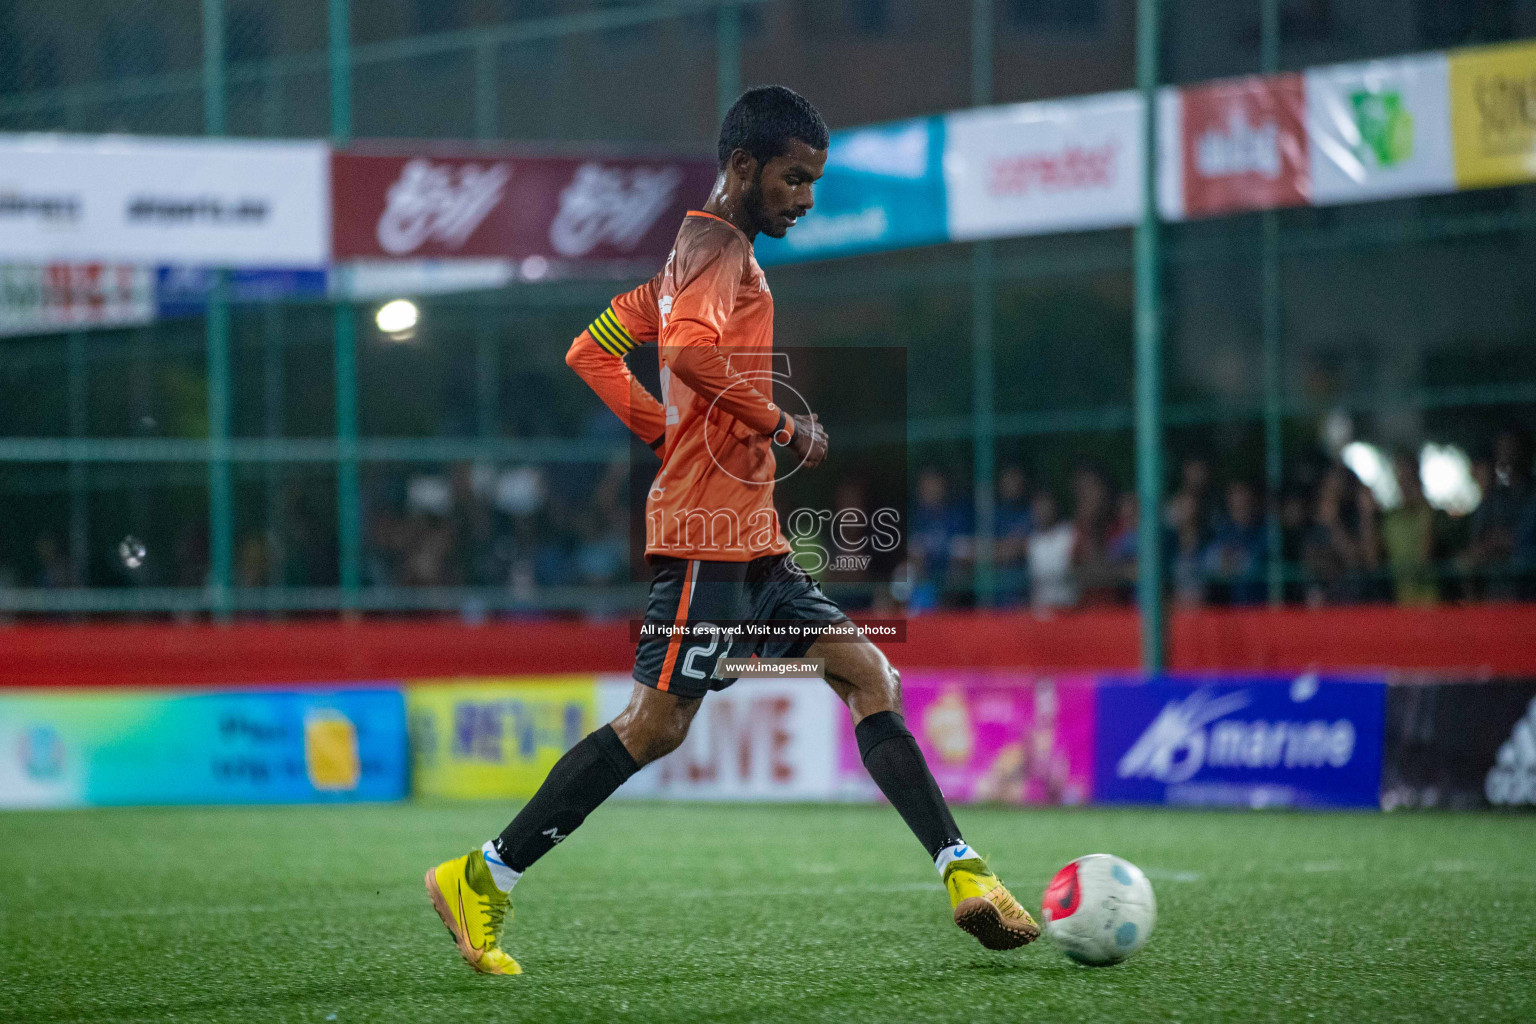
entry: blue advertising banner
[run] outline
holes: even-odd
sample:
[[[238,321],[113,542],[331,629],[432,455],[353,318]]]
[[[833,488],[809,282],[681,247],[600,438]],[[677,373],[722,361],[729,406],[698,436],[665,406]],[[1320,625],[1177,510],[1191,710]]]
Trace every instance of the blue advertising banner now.
[[[1159,678],[1147,682],[1107,679],[1100,682],[1096,709],[1095,799],[1100,802],[1206,805],[1321,807],[1378,806],[1382,763],[1386,688],[1383,682],[1328,679],[1309,674],[1290,679],[1269,677]]]
[[[227,271],[226,298],[233,303],[252,303],[299,299],[322,299],[327,296],[328,274],[324,268],[246,268]],[[193,266],[161,266],[156,269],[156,312],[160,318],[199,316],[205,312],[213,290],[215,269]]]
[[[781,240],[760,236],[756,244],[757,259],[765,265],[848,255],[943,242],[948,239],[944,176],[944,119],[937,116],[832,133],[824,176],[816,186],[814,209]]]
[[[404,701],[398,689],[350,689],[330,692],[49,692],[0,695],[0,807],[165,804],[287,803],[403,799],[407,790],[407,749]]]

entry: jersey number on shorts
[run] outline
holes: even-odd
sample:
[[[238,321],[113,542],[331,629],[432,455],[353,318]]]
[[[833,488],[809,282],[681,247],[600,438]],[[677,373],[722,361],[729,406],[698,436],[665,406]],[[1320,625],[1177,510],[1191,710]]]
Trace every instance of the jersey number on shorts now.
[[[694,667],[695,659],[701,657],[707,659],[711,657],[719,646],[721,635],[717,627],[710,623],[702,622],[693,627],[695,631],[707,629],[711,632],[711,640],[708,647],[695,647],[689,650],[684,658],[681,670],[683,675],[696,679],[702,679],[706,678],[703,671]]]

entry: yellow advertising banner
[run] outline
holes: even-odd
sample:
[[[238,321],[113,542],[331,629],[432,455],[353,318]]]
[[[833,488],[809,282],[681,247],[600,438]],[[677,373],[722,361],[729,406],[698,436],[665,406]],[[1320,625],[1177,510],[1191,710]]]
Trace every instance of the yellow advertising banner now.
[[[405,686],[407,716],[412,752],[412,792],[414,796],[457,799],[530,798],[560,755],[596,727],[597,685],[595,676],[527,676],[484,679],[415,680]]]
[[[1452,118],[1457,185],[1462,188],[1479,188],[1536,180],[1536,43],[1526,42],[1510,45],[1454,51],[1449,56]]]

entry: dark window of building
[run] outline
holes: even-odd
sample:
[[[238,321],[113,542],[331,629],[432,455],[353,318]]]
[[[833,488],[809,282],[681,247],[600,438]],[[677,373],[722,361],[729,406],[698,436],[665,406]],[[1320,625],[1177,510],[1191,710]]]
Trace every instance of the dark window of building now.
[[[1422,46],[1428,48],[1497,41],[1510,38],[1514,31],[1513,0],[1417,0],[1417,23]]]
[[[1326,40],[1334,33],[1337,23],[1334,0],[1291,0],[1282,5],[1280,20],[1281,39],[1311,42]]]
[[[1061,31],[1082,32],[1093,31],[1100,27],[1102,16],[1100,0],[1007,0],[1005,11],[1009,24],[1024,31]]]
[[[120,18],[109,21],[103,30],[100,42],[101,63],[106,77],[111,78],[160,73],[166,66],[165,38],[154,24],[143,18]]]
[[[231,8],[228,14],[226,25],[226,58],[231,61],[254,61],[266,59],[272,53],[272,39],[270,15],[266,9],[253,6]]]
[[[450,31],[463,27],[464,23],[462,6],[459,0],[415,0],[414,20],[416,32],[422,34]]]
[[[891,12],[889,0],[848,0],[847,20],[850,28],[862,34],[871,35],[883,34],[891,29]]]

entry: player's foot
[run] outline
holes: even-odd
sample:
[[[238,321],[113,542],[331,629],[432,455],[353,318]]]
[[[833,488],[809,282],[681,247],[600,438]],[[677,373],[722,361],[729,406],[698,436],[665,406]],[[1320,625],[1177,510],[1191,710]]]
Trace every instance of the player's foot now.
[[[954,908],[954,920],[959,927],[973,936],[988,950],[1005,950],[1017,948],[1036,940],[1040,934],[1040,927],[1029,913],[1020,905],[979,857],[953,861],[945,871],[944,882]]]
[[[514,975],[523,973],[518,962],[498,947],[504,918],[511,913],[510,899],[494,883],[481,851],[476,850],[469,854],[445,862],[427,871],[425,877],[426,889],[439,916],[448,929],[464,959],[480,973]]]

